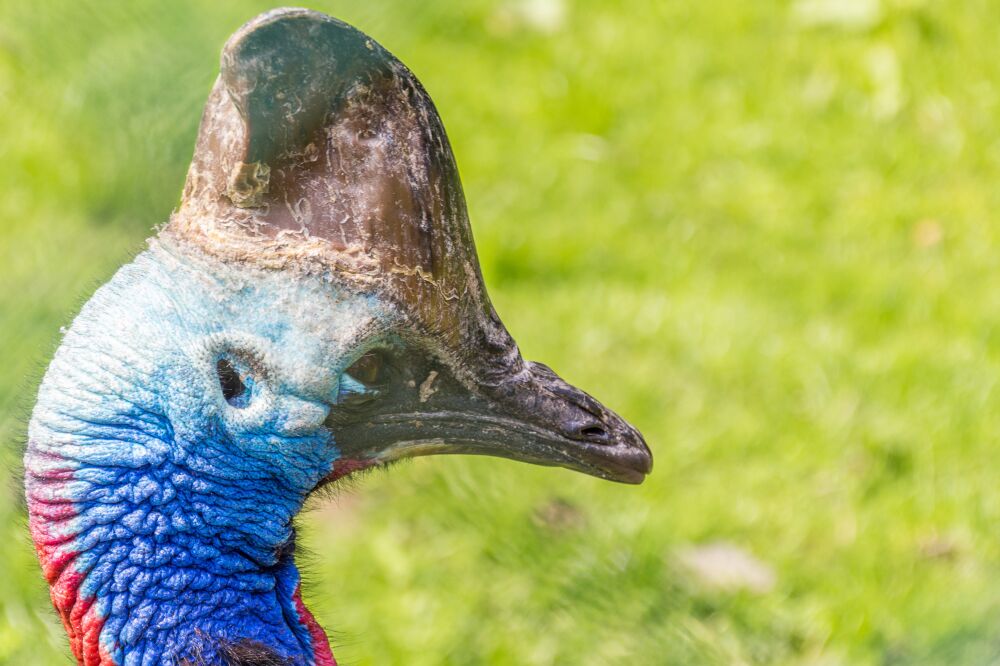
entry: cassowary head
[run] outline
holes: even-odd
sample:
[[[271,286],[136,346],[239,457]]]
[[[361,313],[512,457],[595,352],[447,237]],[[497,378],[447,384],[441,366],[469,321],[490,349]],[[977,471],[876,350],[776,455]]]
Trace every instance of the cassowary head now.
[[[568,468],[616,481],[639,483],[651,469],[651,455],[636,429],[541,364],[525,361],[488,301],[480,273],[454,159],[436,109],[411,72],[369,37],[334,19],[307,10],[279,10],[259,16],[236,33],[224,47],[221,73],[207,104],[181,206],[147,248],[92,297],[69,329],[44,379],[30,425],[25,481],[31,529],[52,596],[80,664],[263,663],[334,664],[327,639],[300,600],[292,521],[309,493],[352,472],[412,456],[445,453],[485,454]]]

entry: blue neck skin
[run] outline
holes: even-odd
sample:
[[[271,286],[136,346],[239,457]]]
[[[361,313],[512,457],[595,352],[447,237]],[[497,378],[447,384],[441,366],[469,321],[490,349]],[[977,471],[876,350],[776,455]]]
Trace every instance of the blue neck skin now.
[[[71,635],[82,636],[83,651],[97,639],[104,664],[218,663],[220,642],[257,641],[296,664],[312,664],[320,647],[295,596],[300,577],[294,563],[293,519],[310,491],[329,473],[339,454],[323,422],[349,382],[340,374],[386,319],[385,309],[368,297],[340,293],[322,278],[222,264],[182,246],[156,242],[94,295],[70,328],[45,377],[30,426],[26,468],[26,487],[36,545],[47,539],[56,544],[40,555]],[[239,400],[228,400],[219,387],[218,361],[231,362],[246,382]],[[80,590],[69,602],[63,596],[76,584]],[[89,623],[83,606],[92,606]]]

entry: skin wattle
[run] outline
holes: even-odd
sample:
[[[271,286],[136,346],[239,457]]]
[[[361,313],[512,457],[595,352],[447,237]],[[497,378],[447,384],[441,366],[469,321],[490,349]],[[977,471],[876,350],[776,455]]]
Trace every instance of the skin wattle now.
[[[184,247],[156,242],[96,293],[72,325],[44,379],[29,430],[26,483],[31,529],[54,603],[67,628],[74,654],[82,664],[157,664],[188,659],[217,664],[217,644],[255,640],[296,664],[333,663],[328,643],[300,600],[292,521],[309,492],[331,472],[339,452],[323,422],[340,392],[338,359],[349,359],[360,337],[376,332],[383,312],[368,298],[343,296],[320,279],[290,282],[277,275],[218,263]],[[271,383],[251,413],[228,406],[218,387],[214,362],[236,344],[252,348]]]

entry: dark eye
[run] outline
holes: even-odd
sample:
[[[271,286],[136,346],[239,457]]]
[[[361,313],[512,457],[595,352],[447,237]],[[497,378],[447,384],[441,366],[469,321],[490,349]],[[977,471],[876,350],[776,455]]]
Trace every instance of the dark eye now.
[[[217,363],[216,368],[221,390],[226,401],[232,406],[240,408],[245,407],[248,403],[248,388],[238,372],[228,360],[224,359],[220,359]]]
[[[385,364],[383,355],[377,351],[368,351],[345,371],[352,378],[359,382],[367,387],[376,386],[383,383],[385,372]]]

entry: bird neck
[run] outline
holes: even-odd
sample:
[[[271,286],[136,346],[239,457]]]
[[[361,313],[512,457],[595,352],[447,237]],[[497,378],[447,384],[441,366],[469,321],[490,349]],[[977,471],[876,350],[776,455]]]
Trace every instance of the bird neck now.
[[[330,666],[335,665],[328,640],[301,599],[299,572],[294,561],[294,531],[277,529],[272,520],[288,508],[267,500],[267,493],[255,493],[254,511],[238,510],[239,488],[216,488],[179,467],[169,466],[156,475],[147,470],[119,470],[76,467],[71,460],[48,457],[26,476],[31,530],[53,602],[70,637],[71,648],[80,664],[106,666],[132,664],[288,664]]]

